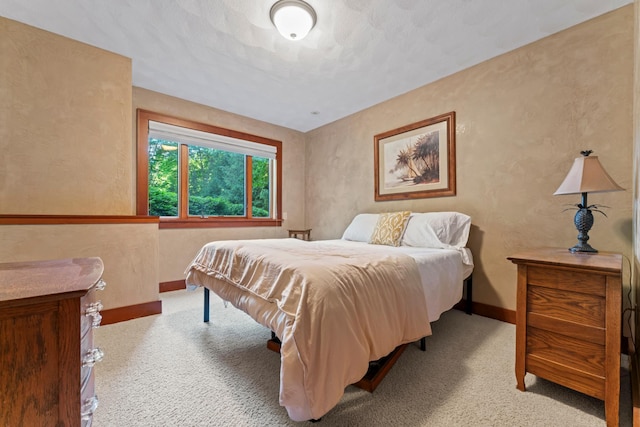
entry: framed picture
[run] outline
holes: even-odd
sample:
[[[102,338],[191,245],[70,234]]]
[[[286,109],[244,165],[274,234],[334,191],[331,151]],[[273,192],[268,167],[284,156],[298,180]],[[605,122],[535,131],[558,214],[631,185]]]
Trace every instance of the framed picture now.
[[[455,112],[450,112],[374,136],[375,201],[380,201],[452,196],[456,194],[455,147]]]

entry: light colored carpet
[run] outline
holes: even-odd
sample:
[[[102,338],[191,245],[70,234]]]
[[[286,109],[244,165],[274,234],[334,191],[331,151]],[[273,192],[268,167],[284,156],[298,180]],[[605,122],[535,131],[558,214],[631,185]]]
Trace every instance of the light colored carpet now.
[[[105,360],[96,366],[96,388],[100,403],[94,419],[94,427],[157,426],[279,426],[312,424],[290,422],[285,409],[278,404],[279,370],[279,355],[266,348],[269,331],[232,306],[225,308],[221,300],[212,294],[211,323],[202,322],[202,290],[193,292],[178,291],[162,294],[163,314],[102,327],[96,330],[96,341],[105,353]],[[417,344],[409,346],[375,392],[371,394],[349,385],[339,404],[321,419],[319,426],[604,426],[604,402],[527,374],[527,392],[517,391],[514,373],[515,326],[476,315],[470,316],[453,309],[433,324],[433,335],[427,339],[427,352],[420,351]],[[628,370],[622,369],[621,426],[632,426],[632,413]]]

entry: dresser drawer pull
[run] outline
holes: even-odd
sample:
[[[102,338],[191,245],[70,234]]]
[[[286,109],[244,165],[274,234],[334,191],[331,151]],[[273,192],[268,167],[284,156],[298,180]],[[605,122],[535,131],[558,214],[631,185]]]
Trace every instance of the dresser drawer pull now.
[[[92,317],[92,328],[99,328],[102,318],[101,314],[99,313],[103,308],[101,301],[98,301],[93,303],[89,304],[85,310],[85,315],[88,317]]]
[[[101,279],[96,283],[95,288],[97,290],[104,290],[107,284],[106,283],[103,279]]]
[[[82,367],[91,367],[95,365],[95,363],[99,362],[103,359],[104,355],[103,351],[99,348],[95,348],[87,352],[83,358],[82,363]]]
[[[99,401],[97,396],[94,396],[85,400],[82,407],[81,414],[81,421],[89,421],[92,417],[98,406]]]

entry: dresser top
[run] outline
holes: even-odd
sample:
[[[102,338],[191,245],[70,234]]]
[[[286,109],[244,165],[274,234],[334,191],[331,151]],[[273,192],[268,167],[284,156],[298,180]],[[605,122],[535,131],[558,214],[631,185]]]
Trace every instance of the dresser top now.
[[[103,261],[97,257],[90,258],[77,258],[56,260],[0,263],[0,302],[45,296],[60,295],[89,290],[101,278],[103,271]]]
[[[588,253],[573,253],[565,248],[537,248],[520,252],[507,258],[516,264],[538,264],[577,267],[597,270],[620,274],[622,266],[622,254],[608,252]]]

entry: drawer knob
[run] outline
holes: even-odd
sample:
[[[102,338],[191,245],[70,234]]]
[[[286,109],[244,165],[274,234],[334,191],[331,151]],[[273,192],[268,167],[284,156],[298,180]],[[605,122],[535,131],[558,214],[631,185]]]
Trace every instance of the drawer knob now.
[[[88,315],[92,315],[91,313],[97,312],[103,309],[103,305],[100,300],[99,301],[88,304],[86,309],[85,310],[85,314]]]
[[[96,410],[98,406],[99,400],[98,402],[98,397],[94,395],[94,396],[84,401],[81,411],[81,421],[89,421],[92,417]]]
[[[82,360],[82,367],[92,367],[98,362],[102,361],[104,356],[104,352],[99,348],[95,348],[88,351],[85,355]]]
[[[95,288],[98,290],[104,290],[106,287],[106,282],[102,279],[101,279],[96,283]]]
[[[98,301],[93,303],[89,304],[85,310],[85,315],[88,317],[92,317],[92,328],[99,328],[102,318],[100,312],[103,308],[101,301]]]

